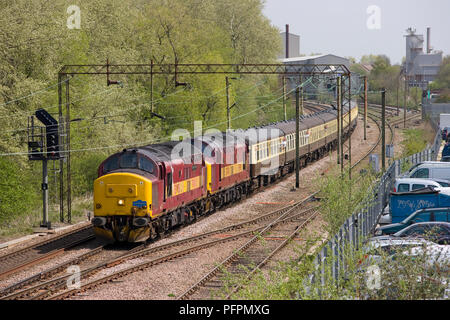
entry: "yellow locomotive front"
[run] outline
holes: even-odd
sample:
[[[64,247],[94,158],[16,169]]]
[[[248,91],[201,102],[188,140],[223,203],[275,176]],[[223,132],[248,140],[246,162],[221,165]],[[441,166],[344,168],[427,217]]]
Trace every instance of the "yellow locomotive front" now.
[[[112,242],[117,241],[137,242],[144,241],[150,237],[151,228],[152,202],[152,181],[144,174],[143,169],[147,169],[146,173],[148,173],[152,166],[148,165],[144,167],[143,163],[149,159],[141,160],[144,156],[139,156],[135,152],[131,153],[123,153],[118,156],[111,157],[101,165],[99,171],[100,177],[94,181],[94,217],[92,221],[96,235]]]

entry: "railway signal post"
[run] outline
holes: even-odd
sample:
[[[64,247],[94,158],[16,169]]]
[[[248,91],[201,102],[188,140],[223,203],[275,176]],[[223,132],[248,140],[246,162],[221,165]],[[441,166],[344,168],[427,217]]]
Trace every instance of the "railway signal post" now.
[[[44,131],[42,127],[38,127],[34,125],[34,116],[30,117],[28,129],[28,145],[29,153],[28,151],[29,160],[37,160],[42,161],[42,182],[41,186],[43,199],[43,218],[40,226],[50,229],[52,227],[48,217],[48,202],[49,198],[48,183],[48,160],[56,160],[61,158],[60,153],[58,127],[58,123],[45,109],[40,109],[35,112],[36,118],[45,125],[45,134],[42,132]]]

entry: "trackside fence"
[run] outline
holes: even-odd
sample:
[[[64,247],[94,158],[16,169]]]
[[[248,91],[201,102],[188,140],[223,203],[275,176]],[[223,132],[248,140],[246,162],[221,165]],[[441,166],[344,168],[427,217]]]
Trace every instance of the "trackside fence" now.
[[[379,218],[389,201],[389,195],[396,178],[413,165],[425,161],[436,161],[437,156],[441,145],[441,133],[439,129],[436,135],[433,145],[429,146],[423,151],[402,159],[395,160],[388,168],[371,190],[368,195],[365,201],[366,205],[361,209],[354,213],[346,220],[337,233],[324,245],[316,256],[314,261],[315,265],[315,271],[310,277],[311,283],[321,282],[323,287],[325,283],[325,279],[331,276],[337,281],[343,278],[346,269],[344,255],[347,249],[357,250],[361,243],[372,234],[377,224]]]

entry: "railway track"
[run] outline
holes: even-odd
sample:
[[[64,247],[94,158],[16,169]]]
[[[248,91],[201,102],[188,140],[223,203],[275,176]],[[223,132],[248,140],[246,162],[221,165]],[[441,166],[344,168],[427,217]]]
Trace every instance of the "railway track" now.
[[[264,227],[266,221],[281,215],[293,206],[300,205],[297,203],[282,208],[256,218],[216,230],[184,239],[157,246],[151,247],[147,245],[142,245],[114,258],[106,260],[98,264],[93,267],[89,267],[81,271],[81,276],[85,279],[91,277],[100,271],[123,263],[130,260],[158,253],[164,253],[161,257],[153,259],[149,262],[124,271],[119,271],[108,276],[95,281],[87,283],[82,286],[81,290],[86,290],[90,288],[125,275],[143,268],[147,268],[160,263],[215,245],[249,236]],[[36,275],[29,279],[9,287],[2,292],[4,296],[0,299],[44,299],[53,295],[57,292],[63,290],[66,286],[66,282],[70,275],[65,275],[31,286],[30,284],[42,279]],[[218,240],[214,238],[215,235],[226,234],[230,232],[247,228],[259,224],[259,227],[247,230],[238,234],[227,236]],[[55,298],[63,298],[77,293],[77,290],[70,290],[56,296]],[[69,265],[78,263],[76,257],[73,261],[67,262],[62,265],[55,268],[61,271]],[[54,270],[48,270],[44,276],[49,277],[51,273],[55,274]],[[200,242],[203,240],[201,244],[194,246],[191,245],[196,242]],[[173,253],[165,254],[167,251],[176,249]],[[20,290],[27,284],[28,288]],[[86,254],[92,255],[93,251]],[[311,209],[305,209],[306,212]]]
[[[291,209],[268,225],[239,248],[208,273],[176,299],[185,300],[193,296],[197,293],[197,299],[206,299],[211,298],[212,290],[219,294],[225,283],[224,278],[227,274],[237,275],[244,274],[246,279],[250,278],[253,274],[269,261],[272,257],[284,247],[312,220],[316,217],[319,211],[313,210],[311,214],[299,216],[299,219],[291,220],[290,226],[295,225],[294,231],[289,234],[285,239],[283,235],[279,241],[260,241],[260,239],[273,234],[278,226],[278,221],[299,208],[294,206]],[[234,293],[240,289],[241,285],[236,285],[228,295],[228,299]]]
[[[265,228],[267,224],[265,221],[273,219],[275,216],[279,224],[284,223],[315,210],[314,206],[292,214],[286,214],[286,212],[291,212],[292,207],[298,207],[304,205],[312,199],[315,195],[311,195],[306,199],[251,220],[232,225],[227,227],[191,237],[157,246],[144,249],[137,252],[119,257],[116,259],[103,263],[95,268],[82,271],[82,276],[86,279],[88,275],[92,275],[100,270],[105,268],[119,265],[126,261],[131,264],[130,260],[147,256],[151,256],[149,260],[139,261],[130,267],[125,267],[109,274],[86,282],[78,289],[69,290],[53,295],[49,292],[45,297],[41,295],[33,298],[63,299],[81,292],[122,277],[134,272],[148,268],[186,255],[206,248],[251,236],[255,233]],[[230,231],[240,231],[242,232],[230,235]],[[256,224],[260,224],[255,228],[249,228]],[[223,235],[218,238],[213,236]],[[158,252],[161,255],[155,257]],[[248,230],[242,231],[243,228]]]
[[[49,259],[63,252],[68,249],[96,238],[95,237],[91,224],[72,231],[68,233],[63,234],[16,251],[0,257],[0,278],[3,278],[25,268]]]

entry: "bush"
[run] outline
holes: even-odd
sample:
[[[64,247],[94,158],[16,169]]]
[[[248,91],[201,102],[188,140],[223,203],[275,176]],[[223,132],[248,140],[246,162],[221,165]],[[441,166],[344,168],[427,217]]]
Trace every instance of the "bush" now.
[[[19,216],[27,213],[33,209],[38,204],[39,196],[39,185],[37,181],[32,180],[33,175],[30,173],[31,169],[22,167],[16,162],[0,156],[0,223],[6,223]]]

